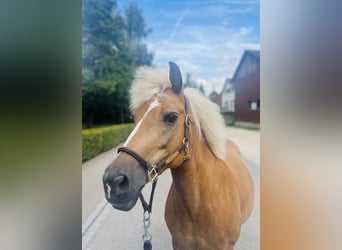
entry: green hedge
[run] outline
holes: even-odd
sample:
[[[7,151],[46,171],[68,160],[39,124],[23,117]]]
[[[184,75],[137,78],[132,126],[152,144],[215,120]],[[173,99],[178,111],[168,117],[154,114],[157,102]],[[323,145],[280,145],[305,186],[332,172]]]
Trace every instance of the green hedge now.
[[[123,124],[119,125],[116,125],[104,127],[99,128],[87,129],[82,130],[82,161],[87,160],[109,149],[114,147],[125,140],[133,129],[134,125],[132,124]]]

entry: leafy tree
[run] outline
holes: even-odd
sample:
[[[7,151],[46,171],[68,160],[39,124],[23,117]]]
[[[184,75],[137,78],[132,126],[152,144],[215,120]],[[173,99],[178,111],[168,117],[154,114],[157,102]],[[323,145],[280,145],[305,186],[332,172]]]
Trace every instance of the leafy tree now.
[[[203,84],[202,85],[202,82],[198,88],[199,92],[204,96],[205,96],[205,92]]]
[[[117,10],[115,0],[83,0],[83,9],[82,30],[83,34],[82,45],[82,108],[83,120],[89,128],[95,123],[121,123],[127,121],[128,117],[123,114],[129,114],[128,105],[128,90],[132,81],[133,73],[136,67],[143,64],[150,64],[152,60],[152,55],[147,52],[147,48],[143,41],[148,32],[141,12],[137,6],[133,4],[129,9],[129,15],[123,17]]]
[[[205,95],[205,93],[204,88],[202,83],[198,86],[195,81],[191,78],[191,74],[190,73],[186,73],[186,77],[184,85],[184,88],[194,88],[198,90],[204,97]]]
[[[115,70],[116,61],[120,58],[120,53],[125,49],[124,45],[123,25],[124,21],[120,15],[116,11],[115,13],[116,4],[114,0],[83,0],[83,17],[82,21],[83,41],[82,65],[85,73],[84,80],[92,80],[91,84],[98,80],[110,82],[113,78],[113,73]],[[90,82],[83,82],[86,84]]]
[[[191,78],[191,74],[187,72],[186,75],[185,83],[184,84],[184,88],[197,88],[197,85],[195,81]]]
[[[153,59],[153,54],[149,53],[146,46],[143,42],[147,35],[153,31],[147,28],[143,17],[142,10],[138,6],[136,2],[132,2],[125,10],[125,18],[127,33],[127,38],[129,42],[129,45],[134,54],[134,63],[136,66],[145,65],[150,65]]]

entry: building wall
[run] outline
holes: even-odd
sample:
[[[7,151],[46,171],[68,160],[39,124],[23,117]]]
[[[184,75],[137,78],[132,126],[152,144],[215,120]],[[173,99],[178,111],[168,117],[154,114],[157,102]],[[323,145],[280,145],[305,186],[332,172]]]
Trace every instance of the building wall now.
[[[238,121],[256,123],[260,124],[260,72],[259,67],[254,72],[246,76],[240,78],[235,81],[235,120]]]
[[[228,112],[234,112],[235,110],[235,95],[234,91],[232,91],[228,93],[223,93],[222,96],[222,108],[221,110],[223,113]]]
[[[220,107],[221,105],[221,96],[218,94],[211,94],[209,97],[210,100],[215,103]]]
[[[228,83],[226,87],[226,89],[223,89],[222,94],[222,101],[221,112],[223,113],[230,112],[234,112],[235,110],[235,92],[233,84],[229,83]]]

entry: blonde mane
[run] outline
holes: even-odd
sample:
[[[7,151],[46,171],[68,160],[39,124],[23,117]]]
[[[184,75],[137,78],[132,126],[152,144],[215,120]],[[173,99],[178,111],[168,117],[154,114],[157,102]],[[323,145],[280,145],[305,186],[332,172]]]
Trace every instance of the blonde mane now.
[[[185,88],[184,93],[188,98],[190,102],[190,106],[194,114],[193,119],[198,126],[199,131],[204,137],[210,149],[216,157],[223,160],[225,156],[225,139],[226,141],[224,121],[219,111],[219,106],[212,102],[200,94],[197,90],[189,88]],[[136,72],[130,91],[130,109],[133,111],[156,94],[160,94],[163,90],[171,87],[171,84],[169,80],[169,72],[167,68],[140,67]]]

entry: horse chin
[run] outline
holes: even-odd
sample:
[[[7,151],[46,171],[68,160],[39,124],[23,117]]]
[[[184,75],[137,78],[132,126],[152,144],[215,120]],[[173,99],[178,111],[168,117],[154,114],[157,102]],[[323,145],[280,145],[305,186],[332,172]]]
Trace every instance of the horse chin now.
[[[116,204],[112,203],[112,207],[115,209],[117,209],[123,211],[129,211],[133,208],[137,200],[135,200],[135,202],[131,202],[126,204]]]
[[[130,198],[124,199],[122,199],[118,201],[110,201],[111,204],[114,209],[117,209],[123,211],[128,211],[132,209],[135,205],[138,199],[139,195],[139,193],[136,195],[130,195]]]

